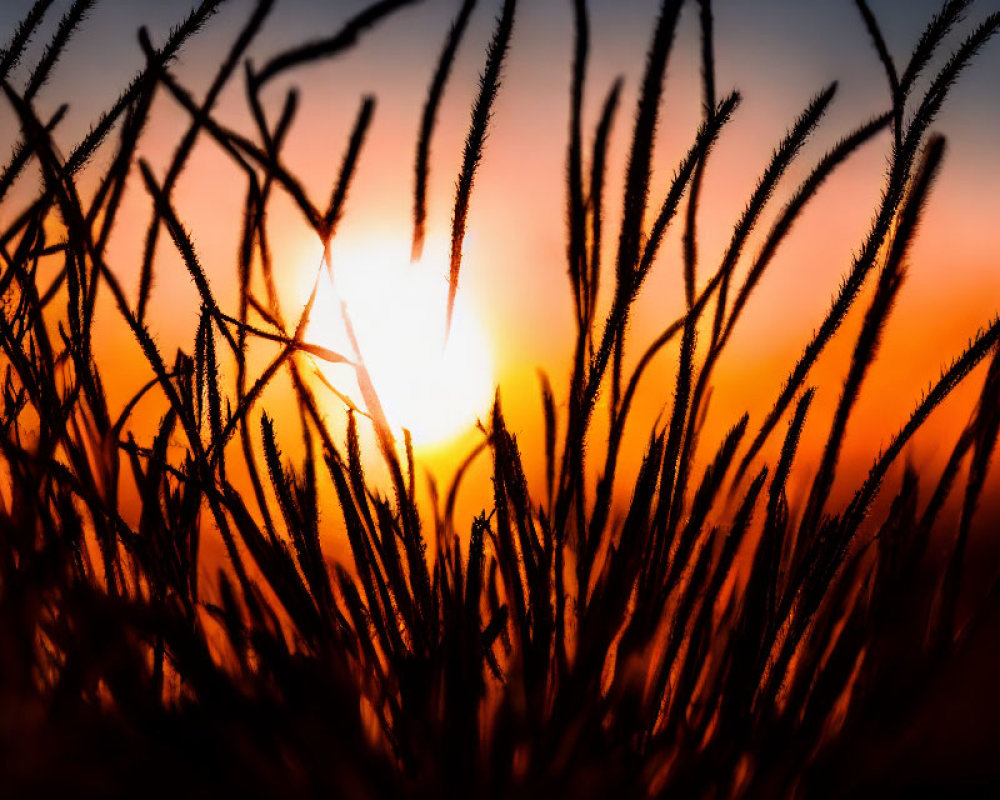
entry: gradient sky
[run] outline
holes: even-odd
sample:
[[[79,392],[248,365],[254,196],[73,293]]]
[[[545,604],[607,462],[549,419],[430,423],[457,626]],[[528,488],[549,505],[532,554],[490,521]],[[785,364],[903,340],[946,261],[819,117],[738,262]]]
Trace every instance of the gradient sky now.
[[[473,199],[461,289],[490,332],[500,385],[532,388],[503,395],[529,442],[537,435],[535,367],[544,366],[559,386],[567,374],[572,315],[564,262],[564,172],[572,23],[570,0],[522,1],[502,90]],[[1000,307],[1000,41],[993,41],[963,76],[935,127],[948,136],[949,152],[911,261],[909,277],[851,429],[844,462],[864,469],[948,358]],[[708,164],[700,229],[703,275],[718,256],[771,150],[810,97],[832,80],[841,81],[834,106],[776,194],[785,199],[818,156],[841,136],[888,105],[885,80],[854,5],[850,0],[716,0],[718,90],[741,89],[745,101]],[[285,155],[317,199],[329,193],[361,95],[377,96],[375,119],[342,225],[345,241],[409,236],[413,150],[424,93],[456,0],[429,0],[395,15],[344,57],[297,70],[267,89],[272,109],[293,83],[303,91],[300,113]],[[766,276],[720,368],[706,437],[710,442],[745,409],[756,423],[825,310],[865,233],[883,182],[889,140],[885,136],[864,147],[825,187]],[[67,148],[143,62],[134,31],[145,23],[159,42],[192,4],[149,0],[103,0],[36,103],[44,116],[68,99],[73,106],[56,139]],[[593,43],[585,110],[588,144],[605,93],[616,75],[626,79],[608,174],[608,242],[614,243],[626,146],[647,43],[659,4],[653,0],[591,0]],[[207,143],[200,146],[174,197],[222,298],[234,289],[233,258],[244,186],[237,172]],[[431,235],[447,235],[462,143],[498,1],[480,3],[456,64],[433,142],[429,225]],[[687,6],[671,59],[655,159],[654,205],[694,132],[699,116],[697,19]],[[366,3],[282,0],[250,55],[257,65],[290,44],[330,33]],[[667,239],[632,324],[632,356],[682,309],[677,232]],[[199,94],[251,6],[247,0],[232,0],[188,49],[174,68],[181,81]],[[278,263],[290,301],[303,295],[315,266],[316,248],[283,200],[272,210]],[[198,307],[188,279],[176,265],[160,268],[152,327],[164,343],[193,333]],[[893,54],[902,62],[939,2],[870,0]],[[186,120],[169,99],[161,98],[141,152],[155,167],[164,163]],[[819,363],[816,420],[832,412],[853,341],[848,334]],[[136,278],[134,251],[149,213],[147,200],[136,190],[124,212],[136,225],[113,242],[117,270],[129,286]],[[975,382],[917,444],[915,458],[932,458],[951,447],[938,439],[968,413]],[[636,413],[650,422],[673,394],[671,354],[651,374]],[[250,131],[240,84],[223,96],[218,116],[236,129]],[[31,5],[30,0],[2,0],[0,30],[7,30]],[[980,0],[959,32],[1000,7],[1000,0]],[[11,113],[3,109],[0,148],[6,150],[17,132]],[[108,336],[108,349],[130,348]],[[637,425],[638,439],[644,439],[647,422]],[[819,444],[826,423],[814,426]],[[857,313],[846,330],[857,330]]]

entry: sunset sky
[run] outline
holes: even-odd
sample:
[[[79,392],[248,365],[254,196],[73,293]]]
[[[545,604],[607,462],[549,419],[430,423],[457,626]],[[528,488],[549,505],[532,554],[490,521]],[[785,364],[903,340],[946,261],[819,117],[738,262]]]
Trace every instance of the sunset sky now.
[[[503,85],[473,197],[459,300],[483,335],[492,369],[484,395],[487,405],[495,382],[525,442],[539,441],[536,368],[546,368],[557,387],[565,385],[572,342],[572,310],[565,271],[565,150],[573,19],[569,0],[527,0],[520,5]],[[993,41],[962,77],[935,127],[949,137],[945,166],[912,255],[909,275],[851,427],[843,463],[863,470],[944,365],[1000,306],[1000,82],[1000,42]],[[771,150],[812,96],[832,80],[841,81],[832,109],[782,184],[758,234],[765,233],[784,199],[829,145],[888,105],[886,81],[853,3],[848,0],[720,0],[714,4],[719,92],[739,88],[744,101],[709,162],[700,219],[701,277],[712,270]],[[373,94],[378,105],[334,252],[363,262],[369,252],[406,252],[410,235],[415,138],[425,93],[444,35],[458,1],[428,0],[391,16],[346,56],[297,70],[274,81],[265,92],[273,119],[290,85],[301,89],[299,115],[283,155],[319,204],[326,203],[362,95]],[[754,430],[819,320],[862,241],[882,187],[889,146],[887,133],[858,151],[819,194],[761,284],[719,369],[703,449],[713,449],[722,431],[747,409]],[[35,105],[45,118],[67,99],[72,107],[55,138],[67,150],[143,62],[135,31],[145,23],[158,43],[189,8],[189,2],[105,0],[91,16]],[[606,266],[615,240],[626,151],[645,52],[659,4],[651,0],[591,0],[592,54],[585,105],[585,143],[589,147],[604,95],[618,74],[626,79],[607,180]],[[430,256],[447,245],[454,185],[473,98],[499,2],[480,2],[449,82],[432,148],[428,255],[420,267],[444,290],[447,264]],[[236,244],[245,185],[237,172],[204,137],[173,197],[219,296],[232,304]],[[687,5],[671,58],[655,158],[654,207],[699,124],[700,107],[697,19]],[[250,55],[258,66],[287,46],[331,33],[367,3],[281,0]],[[310,290],[321,251],[283,195],[271,206],[272,244],[289,316]],[[679,237],[676,228],[668,237],[633,318],[629,353],[633,356],[683,309]],[[165,352],[191,345],[199,307],[187,273],[165,254],[158,264],[151,325]],[[189,46],[173,70],[199,97],[253,3],[232,0]],[[810,380],[821,387],[805,441],[820,445],[836,400],[861,313],[856,313]],[[939,2],[871,0],[892,52],[902,64]],[[137,250],[149,217],[149,201],[134,183],[112,249],[111,264],[129,288],[137,282]],[[916,459],[941,458],[969,411],[980,381],[977,376],[924,432],[912,453]],[[141,150],[160,177],[188,118],[162,93]],[[674,351],[668,350],[647,377],[635,414],[635,451],[673,392]],[[217,114],[228,126],[251,133],[240,78],[225,92]],[[100,345],[128,371],[138,349],[109,324]],[[467,431],[456,446],[426,448],[427,462],[447,472],[477,435]],[[30,0],[5,0],[0,6],[0,29],[9,30],[31,5]],[[962,35],[988,13],[1000,10],[1000,0],[981,0],[959,30]],[[17,132],[11,111],[3,109],[0,146],[6,152]],[[35,189],[24,179],[17,189],[29,198]],[[125,398],[140,378],[117,387]],[[329,306],[315,316],[337,316]],[[745,250],[754,255],[760,235]],[[342,413],[331,396],[331,415]]]

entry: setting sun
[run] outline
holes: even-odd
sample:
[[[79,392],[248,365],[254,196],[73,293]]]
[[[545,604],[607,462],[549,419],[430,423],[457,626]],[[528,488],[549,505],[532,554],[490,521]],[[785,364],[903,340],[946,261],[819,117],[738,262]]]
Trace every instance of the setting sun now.
[[[1000,796],[1000,226],[1000,0],[549,0],[0,0],[0,797],[574,798]]]
[[[429,240],[422,261],[410,264],[408,242],[402,239],[383,239],[356,247],[335,245],[331,256],[333,280],[325,273],[320,277],[314,308],[306,335],[308,340],[354,357],[341,310],[344,303],[360,349],[387,418],[397,435],[407,428],[418,445],[440,444],[468,429],[487,411],[494,391],[489,342],[478,319],[459,291],[450,337],[445,342],[445,307],[447,296],[447,253],[444,242]],[[325,377],[339,390],[357,400],[352,367],[321,364]]]

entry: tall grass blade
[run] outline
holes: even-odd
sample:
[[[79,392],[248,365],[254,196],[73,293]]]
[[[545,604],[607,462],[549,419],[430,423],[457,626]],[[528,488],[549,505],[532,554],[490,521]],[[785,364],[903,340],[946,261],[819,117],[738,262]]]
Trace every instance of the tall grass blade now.
[[[415,177],[414,191],[413,234],[411,249],[411,261],[419,261],[422,255],[425,235],[427,212],[427,190],[430,167],[430,147],[440,105],[461,42],[476,4],[476,0],[463,0],[462,6],[452,22],[443,45],[425,100],[417,142],[414,171]]]
[[[485,67],[480,79],[480,89],[472,110],[470,126],[465,143],[462,165],[457,181],[452,223],[449,275],[449,287],[446,314],[446,339],[450,332],[456,297],[473,182],[482,156],[494,104],[499,90],[502,70],[512,34],[517,0],[506,0],[487,51]]]

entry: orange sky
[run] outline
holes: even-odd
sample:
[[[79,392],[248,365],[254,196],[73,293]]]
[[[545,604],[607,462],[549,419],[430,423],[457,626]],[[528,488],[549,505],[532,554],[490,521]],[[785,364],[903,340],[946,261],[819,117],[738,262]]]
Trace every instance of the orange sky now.
[[[489,335],[495,372],[509,414],[527,450],[538,450],[540,419],[535,370],[546,368],[559,392],[568,374],[573,320],[564,257],[564,174],[571,30],[570,3],[523,2],[472,206],[460,292]],[[1000,306],[1000,151],[994,136],[1000,122],[1000,43],[994,41],[960,83],[936,127],[950,139],[945,164],[913,251],[909,276],[849,429],[843,465],[865,470],[943,365]],[[708,164],[700,226],[702,275],[719,256],[740,210],[776,142],[813,93],[834,78],[842,81],[833,108],[780,187],[759,231],[766,232],[781,203],[828,145],[886,104],[884,80],[850,3],[765,2],[754,4],[716,2],[720,90],[740,88],[745,101]],[[372,240],[409,237],[414,137],[426,87],[454,3],[441,1],[400,13],[344,58],[309,67],[274,82],[266,96],[275,109],[290,83],[302,90],[298,121],[284,150],[288,165],[318,200],[328,195],[362,93],[377,96],[375,116],[340,233],[357,248]],[[889,142],[884,135],[855,155],[821,192],[768,272],[716,373],[716,386],[702,449],[712,450],[725,427],[747,410],[754,430],[775,396],[777,387],[823,314],[865,233],[881,189]],[[156,39],[186,11],[187,3],[130,3],[114,0],[98,8],[37,105],[47,114],[69,96],[74,107],[57,139],[68,146],[141,61],[133,29],[148,20]],[[606,243],[614,245],[624,163],[643,55],[657,3],[633,1],[595,5],[593,57],[585,113],[588,144],[604,93],[616,74],[626,77],[608,173]],[[173,196],[219,297],[232,301],[243,186],[241,177],[204,138]],[[477,11],[449,85],[433,143],[429,227],[431,236],[448,236],[453,186],[494,11],[487,3]],[[672,58],[655,161],[654,205],[696,128],[699,112],[696,24],[686,13]],[[165,251],[159,261],[151,324],[164,353],[192,346],[198,310],[194,288],[179,262]],[[678,231],[672,231],[635,311],[629,353],[634,357],[682,308]],[[283,195],[270,210],[272,243],[289,315],[312,281],[318,249]],[[820,387],[806,434],[803,463],[816,462],[861,317],[856,312],[809,380]],[[252,53],[257,62],[293,41],[336,29],[338,21],[364,4],[353,2],[333,10],[305,1],[285,3]],[[201,95],[209,69],[249,9],[248,2],[233,2],[176,65],[179,79]],[[111,263],[127,287],[137,281],[137,249],[149,217],[149,200],[134,183],[112,246]],[[931,422],[912,448],[914,459],[940,460],[969,411],[982,377],[979,372]],[[641,446],[652,421],[672,397],[674,352],[668,349],[649,374],[635,409],[632,441]],[[186,119],[172,101],[161,95],[141,152],[160,176]],[[935,4],[871,3],[884,20],[890,47],[902,58]],[[122,381],[109,387],[121,400],[145,378],[131,373],[139,351],[110,320],[100,332],[101,357],[118,359]],[[477,436],[473,430],[448,447],[426,448],[421,458],[444,478]],[[240,85],[223,96],[218,117],[244,133],[251,131]],[[3,3],[0,29],[31,3]],[[135,419],[154,423],[161,410],[151,402]],[[296,439],[295,419],[278,419],[287,438]],[[0,131],[3,149],[17,131],[9,121]],[[976,19],[1000,6],[987,1],[976,6]],[[280,408],[283,380],[267,400]],[[18,196],[31,197],[30,182],[22,179]],[[339,419],[341,408],[331,396],[329,414]],[[484,500],[469,498],[469,513]],[[745,251],[756,253],[757,235]]]

